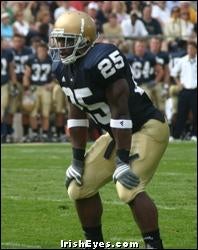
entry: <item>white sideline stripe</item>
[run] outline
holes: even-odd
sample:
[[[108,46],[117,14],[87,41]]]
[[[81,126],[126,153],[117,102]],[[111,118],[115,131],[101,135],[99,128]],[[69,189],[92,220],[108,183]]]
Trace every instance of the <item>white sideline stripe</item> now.
[[[23,248],[30,248],[34,249],[37,248],[41,249],[42,247],[38,245],[30,245],[22,244],[14,242],[2,242],[1,245],[7,246],[11,246]]]
[[[72,201],[68,199],[69,200],[63,199],[55,199],[49,198],[35,197],[31,197],[13,196],[3,196],[2,198],[10,199],[15,200],[19,200],[36,201],[46,201],[57,202],[61,202],[72,203]],[[171,206],[157,205],[158,208],[165,210],[175,210],[182,209],[191,211],[195,211],[196,210],[195,207],[183,206],[182,205],[178,206]],[[119,201],[103,201],[103,204],[111,205],[115,205],[124,206],[125,204]]]

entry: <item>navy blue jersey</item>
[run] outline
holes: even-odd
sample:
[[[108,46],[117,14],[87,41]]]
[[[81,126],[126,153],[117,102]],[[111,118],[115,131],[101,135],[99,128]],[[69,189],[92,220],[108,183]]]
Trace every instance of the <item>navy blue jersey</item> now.
[[[161,51],[156,54],[154,54],[156,57],[156,61],[164,68],[165,65],[166,67],[169,63],[169,53],[164,51]]]
[[[148,83],[155,80],[155,72],[154,68],[157,63],[156,58],[154,55],[148,52],[146,52],[143,57],[140,57],[135,55],[131,55],[128,57],[127,58],[130,65],[132,69],[134,79],[140,87],[141,84]]]
[[[18,81],[22,83],[22,80],[24,72],[24,66],[27,61],[32,54],[33,53],[31,48],[27,47],[25,47],[19,52],[14,49],[13,49],[15,65],[15,71],[17,78]]]
[[[9,69],[9,65],[12,61],[13,62],[14,57],[12,51],[8,49],[2,49],[1,52],[1,86],[8,82],[10,80]]]
[[[50,56],[48,54],[46,59],[42,61],[41,62],[37,56],[38,55],[32,55],[26,63],[31,69],[32,70],[31,77],[31,84],[42,86],[46,84],[51,82],[53,80],[52,69],[52,61]]]
[[[53,72],[55,75],[68,99],[68,101],[82,110],[88,113],[91,118],[104,129],[111,134],[110,121],[111,117],[110,108],[106,98],[107,87],[119,79],[125,79],[128,83],[130,91],[129,104],[129,108],[131,119],[133,123],[133,132],[138,131],[146,121],[151,118],[161,117],[161,113],[154,107],[151,101],[142,89],[134,82],[130,66],[127,60],[119,50],[114,45],[97,43],[90,49],[88,53],[74,64],[69,65],[65,65],[60,62],[53,63]]]

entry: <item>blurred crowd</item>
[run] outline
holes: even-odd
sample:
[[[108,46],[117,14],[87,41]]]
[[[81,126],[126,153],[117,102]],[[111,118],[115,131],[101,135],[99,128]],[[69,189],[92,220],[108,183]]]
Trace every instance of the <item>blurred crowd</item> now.
[[[115,44],[126,56],[131,66],[135,82],[145,90],[158,108],[165,114],[170,125],[171,133],[171,138],[190,139],[196,140],[197,132],[197,119],[195,107],[197,100],[197,1],[191,1],[1,1],[1,136],[2,142],[14,142],[65,141],[69,140],[69,133],[65,125],[67,120],[67,101],[52,73],[50,56],[47,47],[49,35],[57,18],[63,13],[69,10],[78,10],[87,12],[95,21],[97,28],[99,42]],[[95,140],[103,132],[91,121],[89,135],[89,140]],[[190,69],[185,72],[183,64]],[[42,60],[42,64],[37,62]]]

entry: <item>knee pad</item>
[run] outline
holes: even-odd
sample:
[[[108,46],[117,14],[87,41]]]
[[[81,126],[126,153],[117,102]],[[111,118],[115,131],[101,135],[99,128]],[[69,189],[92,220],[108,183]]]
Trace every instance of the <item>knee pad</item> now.
[[[97,190],[93,190],[87,187],[83,186],[78,186],[75,181],[74,179],[70,184],[67,191],[68,193],[68,195],[71,200],[75,200],[88,198],[94,195],[98,192]]]
[[[72,200],[77,200],[81,198],[82,198],[81,195],[81,187],[76,184],[75,180],[73,180],[69,185],[68,190],[67,190],[69,198]]]
[[[136,187],[130,190],[126,188],[120,183],[117,181],[116,183],[116,187],[118,195],[119,198],[122,202],[127,203],[131,202],[137,195],[139,193],[144,191],[144,187],[140,184]]]

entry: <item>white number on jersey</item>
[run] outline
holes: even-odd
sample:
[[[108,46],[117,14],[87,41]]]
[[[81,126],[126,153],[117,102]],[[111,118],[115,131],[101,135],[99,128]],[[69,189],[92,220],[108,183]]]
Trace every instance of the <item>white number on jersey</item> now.
[[[105,58],[98,64],[98,68],[101,72],[101,73],[105,79],[106,79],[116,73],[116,69],[120,69],[124,67],[124,63],[123,59],[118,50],[115,51],[108,55],[109,58]]]
[[[27,61],[29,57],[30,56],[26,55],[20,56],[16,55],[14,56],[15,64],[15,73],[18,74],[23,73],[24,71],[24,65],[26,61],[27,63]]]
[[[46,82],[48,78],[48,76],[50,73],[51,69],[51,65],[49,64],[33,64],[32,66],[32,70],[34,71],[31,77],[32,77],[32,81],[37,81]]]
[[[6,72],[7,64],[7,60],[5,58],[1,58],[1,74],[2,76],[8,74]]]
[[[149,74],[152,74],[153,73],[151,67],[150,69],[150,64],[147,60],[144,64],[142,69],[142,63],[137,61],[138,62],[134,62],[132,65],[132,71],[135,79],[140,79],[142,75],[143,75],[145,79],[149,78]]]
[[[134,80],[132,67],[130,66],[131,73],[132,75],[132,79],[135,85],[134,91],[136,92],[134,93],[139,93],[141,96],[144,92],[144,90],[140,87],[138,86],[136,81]]]
[[[108,124],[110,121],[110,116],[111,118],[109,106],[105,103],[104,102],[100,102],[93,104],[89,105],[85,103],[83,98],[85,98],[93,95],[93,94],[89,88],[87,87],[79,89],[75,89],[73,94],[70,88],[62,87],[63,90],[66,96],[67,95],[69,97],[72,103],[73,104],[81,109],[83,107],[87,108],[90,112],[89,115],[98,123],[100,123],[104,125]],[[99,110],[103,112],[101,113],[105,113],[103,117],[100,113],[98,113]],[[78,104],[77,102],[76,100],[78,100]]]

